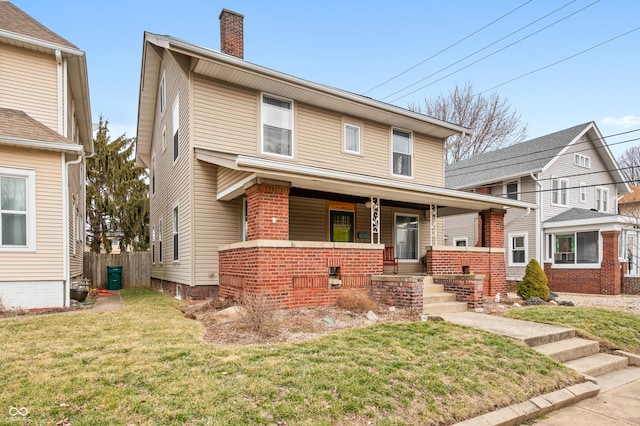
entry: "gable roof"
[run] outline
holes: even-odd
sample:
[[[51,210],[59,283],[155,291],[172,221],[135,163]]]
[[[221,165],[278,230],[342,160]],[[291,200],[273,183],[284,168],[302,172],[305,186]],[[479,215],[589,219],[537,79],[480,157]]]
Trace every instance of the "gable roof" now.
[[[69,139],[62,136],[37,120],[22,111],[4,108],[0,108],[0,144],[10,145],[70,152],[78,152],[82,150],[82,146],[76,144]]]
[[[629,186],[625,183],[626,179],[619,170],[618,165],[609,148],[594,122],[581,124],[556,132],[470,158],[445,166],[445,186],[454,189],[469,189],[487,184],[525,176],[546,170],[555,160],[584,135],[588,134],[591,141],[617,184],[618,193],[624,194],[630,192]]]
[[[237,86],[270,93],[329,110],[425,134],[442,139],[458,133],[471,133],[470,129],[443,121],[403,108],[367,97],[299,78],[248,62],[240,58],[196,45],[169,36],[144,32],[136,146],[138,164],[149,165],[152,134],[159,82],[161,78],[160,66],[164,52],[169,52],[189,58],[192,72]]]
[[[52,31],[37,21],[7,0],[0,0],[0,29],[36,39],[77,49],[76,46]]]
[[[619,198],[618,204],[626,204],[631,203],[640,202],[640,187],[632,184],[629,184],[630,187],[632,191],[630,193],[626,194],[620,199]]]
[[[553,217],[546,220],[545,223],[561,222],[566,221],[588,220],[592,219],[609,218],[617,217],[616,214],[609,213],[592,210],[577,208],[571,208],[571,209],[564,211]]]

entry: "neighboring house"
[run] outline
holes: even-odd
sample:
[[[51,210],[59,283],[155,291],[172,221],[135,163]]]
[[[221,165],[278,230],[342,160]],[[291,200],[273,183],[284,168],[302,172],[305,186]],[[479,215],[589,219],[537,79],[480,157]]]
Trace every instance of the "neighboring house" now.
[[[362,96],[303,80],[243,60],[243,16],[226,10],[220,14],[222,53],[163,35],[144,33],[136,151],[138,164],[150,168],[150,217],[153,285],[179,297],[237,296],[243,291],[267,294],[284,306],[334,303],[338,290],[366,287],[373,276],[383,274],[383,245],[393,246],[401,274],[423,274],[426,247],[441,244],[437,215],[446,206],[460,213],[495,209],[500,221],[504,205],[526,209],[530,203],[444,189],[444,139],[467,129]]]
[[[640,193],[640,187],[630,183],[631,192],[622,196],[618,201],[619,214],[627,224],[622,240],[626,251],[626,256],[623,252],[620,257],[625,257],[627,261],[627,276],[637,278],[633,281],[638,281],[637,287],[637,291],[631,291],[625,288],[625,292],[640,293]]]
[[[85,156],[93,152],[93,147],[86,60],[84,52],[42,25],[9,2],[0,0],[0,218],[0,298],[4,308],[36,308],[69,306],[70,283],[82,279],[85,226],[85,201],[84,194]]]
[[[446,184],[448,188],[484,193],[510,199],[527,201],[539,205],[538,210],[529,212],[507,211],[504,223],[507,280],[515,282],[522,279],[527,262],[535,257],[544,267],[552,290],[591,293],[620,294],[621,276],[618,249],[618,241],[625,224],[617,214],[617,195],[631,192],[615,160],[595,123],[589,122],[446,166]],[[445,220],[445,230],[448,245],[478,245],[477,218],[459,216]]]

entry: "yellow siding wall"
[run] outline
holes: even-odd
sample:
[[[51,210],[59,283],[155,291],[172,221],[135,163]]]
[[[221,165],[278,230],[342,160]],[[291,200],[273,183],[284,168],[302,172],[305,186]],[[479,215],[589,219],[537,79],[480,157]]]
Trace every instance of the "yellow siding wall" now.
[[[0,103],[1,107],[25,111],[33,118],[48,126],[54,131],[58,131],[57,120],[58,105],[57,100],[57,68],[56,61],[54,56],[29,51],[0,44]]]
[[[189,164],[193,161],[189,143],[190,128],[189,113],[190,106],[189,79],[174,56],[165,53],[161,67],[166,73],[166,109],[161,113],[159,103],[156,107],[156,116],[152,146],[152,156],[155,160],[156,193],[150,197],[151,208],[150,225],[156,229],[156,257],[152,266],[152,277],[184,284],[191,284],[191,246],[192,242],[191,209],[192,183]],[[175,163],[173,159],[173,105],[179,93],[179,155]],[[173,209],[177,204],[179,212],[179,261],[174,263],[173,240]],[[162,236],[163,248],[163,264],[158,262],[159,220],[163,222]],[[162,129],[166,128],[165,150],[161,147]]]
[[[44,280],[51,281],[64,279],[63,274],[63,243],[61,234],[62,224],[62,161],[61,154],[55,152],[14,148],[2,145],[0,159],[0,167],[22,168],[28,170],[35,170],[36,178],[36,252],[1,252],[0,257],[0,269],[3,281],[15,281]]]
[[[69,245],[70,277],[73,279],[83,274],[83,268],[84,236],[85,231],[84,224],[85,204],[83,183],[84,185],[84,164],[70,165],[69,168],[68,188],[69,193],[68,200],[69,226],[68,230],[69,234]]]
[[[404,181],[439,186],[443,185],[443,142],[414,132],[414,179],[395,178],[391,174],[391,127],[353,117],[349,117],[294,101],[294,158],[290,159],[261,154],[260,135],[260,92],[225,85],[210,79],[194,77],[194,146],[217,151],[270,158],[293,163]],[[356,155],[343,152],[342,147],[343,143],[342,136],[344,122],[361,126],[361,155]]]

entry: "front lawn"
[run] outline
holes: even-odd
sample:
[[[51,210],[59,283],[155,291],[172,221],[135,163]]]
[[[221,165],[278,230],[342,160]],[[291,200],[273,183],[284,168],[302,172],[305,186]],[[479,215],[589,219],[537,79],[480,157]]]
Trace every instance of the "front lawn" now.
[[[178,301],[150,290],[126,290],[122,292],[126,307],[122,310],[100,313],[94,312],[0,320],[0,382],[3,386],[0,398],[0,422],[17,420],[8,414],[10,407],[25,407],[30,413],[20,421],[26,424],[55,424],[65,419],[74,425],[144,424],[149,425],[308,424],[320,425],[353,424],[399,425],[404,424],[449,424],[550,391],[582,381],[576,373],[516,342],[488,333],[443,322],[389,323],[341,331],[302,343],[247,346],[216,346],[203,342],[204,329],[199,323],[185,318],[177,309]]]
[[[539,322],[574,328],[579,336],[589,339],[599,341],[602,347],[610,350],[615,349],[620,349],[640,355],[640,315],[632,313],[597,308],[581,307],[549,306],[533,306],[524,308],[513,309],[506,312],[505,316],[519,319]]]

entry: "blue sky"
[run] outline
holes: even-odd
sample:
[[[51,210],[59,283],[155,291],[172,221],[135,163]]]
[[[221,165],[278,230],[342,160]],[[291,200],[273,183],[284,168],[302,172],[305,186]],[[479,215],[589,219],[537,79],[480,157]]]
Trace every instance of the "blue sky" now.
[[[219,51],[219,13],[223,7],[245,15],[245,60],[302,78],[386,101],[405,107],[470,82],[477,92],[496,92],[510,103],[528,126],[531,138],[594,120],[604,136],[640,128],[640,2],[633,0],[517,0],[511,1],[483,0],[350,1],[220,0],[145,1],[11,0],[18,7],[86,52],[88,64],[91,101],[94,123],[102,113],[109,121],[112,138],[126,131],[128,136],[135,136],[143,31],[165,34]],[[634,133],[621,137],[607,139],[615,156],[640,141],[620,143],[640,135]],[[407,70],[404,74],[375,89],[370,89]],[[542,70],[508,83],[512,79],[548,66]]]

